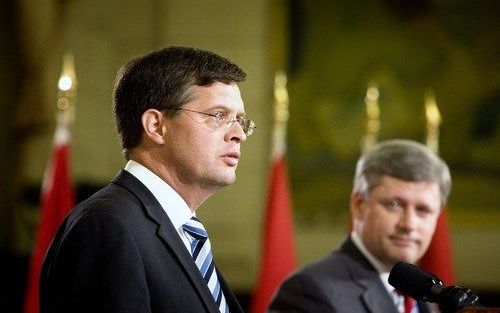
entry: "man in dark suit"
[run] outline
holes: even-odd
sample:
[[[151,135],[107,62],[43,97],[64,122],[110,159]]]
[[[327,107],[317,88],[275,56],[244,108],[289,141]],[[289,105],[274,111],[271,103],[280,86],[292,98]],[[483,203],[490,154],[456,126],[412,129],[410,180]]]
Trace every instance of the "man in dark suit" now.
[[[416,303],[395,290],[388,283],[389,272],[397,261],[415,263],[423,256],[431,241],[440,211],[446,203],[451,187],[451,180],[448,167],[437,155],[424,145],[409,140],[390,140],[377,145],[362,156],[357,164],[350,204],[350,208],[353,224],[353,230],[346,240],[330,255],[297,271],[282,284],[270,305],[270,312],[275,313],[281,312],[348,313],[409,313],[429,313],[433,308],[424,303]]]
[[[110,312],[151,313],[242,312],[241,308],[213,261],[209,240],[201,223],[195,216],[196,210],[208,197],[221,188],[234,182],[242,144],[255,128],[253,122],[245,117],[244,106],[237,83],[245,79],[245,72],[230,61],[211,52],[185,47],[168,47],[132,60],[118,72],[114,93],[114,111],[118,130],[127,164],[110,184],[74,208],[61,226],[52,243],[44,261],[41,278],[41,313],[72,312]]]

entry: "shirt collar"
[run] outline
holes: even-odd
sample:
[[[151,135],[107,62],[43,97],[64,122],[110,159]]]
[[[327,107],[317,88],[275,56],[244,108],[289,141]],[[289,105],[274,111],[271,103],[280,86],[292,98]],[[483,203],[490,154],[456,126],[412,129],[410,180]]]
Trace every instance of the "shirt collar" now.
[[[385,287],[390,294],[394,291],[394,287],[389,284],[388,279],[390,273],[390,269],[377,259],[366,247],[359,236],[355,231],[351,231],[351,238],[354,244],[359,250],[363,255],[376,270],[378,272],[379,276]]]
[[[141,164],[133,160],[129,160],[124,169],[141,181],[151,192],[160,204],[176,229],[179,229],[194,215],[184,200],[176,191],[157,175]]]

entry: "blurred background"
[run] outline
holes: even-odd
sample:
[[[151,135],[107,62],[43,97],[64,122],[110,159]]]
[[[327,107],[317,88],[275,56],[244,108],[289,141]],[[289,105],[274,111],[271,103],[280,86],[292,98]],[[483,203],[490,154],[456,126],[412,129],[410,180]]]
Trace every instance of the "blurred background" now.
[[[276,70],[287,71],[290,100],[287,154],[295,232],[295,245],[300,266],[331,252],[346,233],[348,222],[348,203],[355,163],[367,139],[367,91],[376,90],[378,128],[374,139],[405,138],[425,142],[429,123],[425,108],[426,95],[433,95],[440,113],[439,134],[439,153],[452,169],[453,185],[449,206],[451,245],[457,284],[475,290],[484,304],[500,306],[500,23],[500,2],[493,0],[476,1],[458,0],[354,0],[336,1],[318,0],[192,1],[170,0],[3,0],[0,12],[0,149],[2,153],[0,189],[0,312],[22,312],[29,260],[40,215],[40,191],[44,170],[50,158],[54,131],[58,81],[64,53],[73,54],[78,85],[71,145],[71,176],[77,200],[81,201],[106,184],[125,164],[112,121],[111,96],[116,71],[130,58],[167,45],[187,45],[211,50],[232,60],[247,71],[248,80],[240,86],[247,112],[259,127],[244,145],[237,182],[209,199],[198,211],[211,235],[218,265],[246,308],[250,300],[258,277],[270,165],[274,77]]]

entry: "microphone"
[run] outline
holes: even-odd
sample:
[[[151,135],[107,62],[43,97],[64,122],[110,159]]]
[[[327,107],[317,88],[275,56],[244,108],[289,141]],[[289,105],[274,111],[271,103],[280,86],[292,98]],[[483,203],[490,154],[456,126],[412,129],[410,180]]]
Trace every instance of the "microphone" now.
[[[477,304],[478,297],[471,289],[454,286],[444,286],[441,280],[437,277],[420,269],[416,266],[405,262],[398,262],[393,267],[389,276],[389,284],[398,290],[403,292],[415,299],[424,301],[437,303],[442,313],[453,313],[463,308]]]

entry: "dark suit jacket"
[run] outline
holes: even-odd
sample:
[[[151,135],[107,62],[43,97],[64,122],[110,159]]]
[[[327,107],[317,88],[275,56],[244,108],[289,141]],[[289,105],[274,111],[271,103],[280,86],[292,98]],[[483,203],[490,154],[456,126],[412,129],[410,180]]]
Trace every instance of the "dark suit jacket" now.
[[[110,184],[76,207],[65,220],[59,229],[48,251],[43,265],[41,277],[41,313],[76,312],[97,312],[162,313],[173,312],[178,313],[219,312],[214,300],[201,274],[170,220],[151,192],[137,179],[127,171],[122,171]],[[221,285],[227,302],[232,313],[241,313],[242,309],[220,273],[218,273]]]
[[[315,313],[331,313],[335,312],[342,313],[398,313],[393,301],[379,277],[377,272],[349,238],[339,248],[330,255],[299,270],[286,280],[275,295],[270,305],[270,312],[275,313],[281,312],[285,313],[304,313],[308,312]],[[420,313],[430,312],[425,304],[419,303]]]

